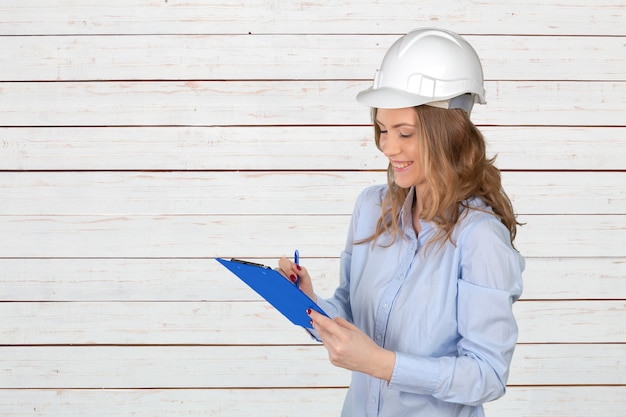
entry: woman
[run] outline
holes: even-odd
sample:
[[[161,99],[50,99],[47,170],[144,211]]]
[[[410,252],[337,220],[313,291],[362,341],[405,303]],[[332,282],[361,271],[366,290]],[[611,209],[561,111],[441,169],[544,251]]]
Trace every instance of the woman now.
[[[484,416],[482,404],[503,396],[518,332],[511,305],[521,296],[524,260],[513,247],[517,224],[510,201],[502,189],[499,171],[486,156],[484,139],[469,118],[474,102],[484,104],[483,75],[478,55],[464,39],[451,32],[435,29],[420,29],[403,36],[388,49],[372,87],[356,96],[358,101],[372,108],[376,144],[389,160],[388,185],[371,187],[363,191],[356,202],[341,263],[340,284],[331,299],[316,298],[308,271],[283,257],[278,266],[293,281],[298,275],[301,287],[332,319],[310,311],[313,328],[324,344],[334,365],[354,371],[341,416]]]

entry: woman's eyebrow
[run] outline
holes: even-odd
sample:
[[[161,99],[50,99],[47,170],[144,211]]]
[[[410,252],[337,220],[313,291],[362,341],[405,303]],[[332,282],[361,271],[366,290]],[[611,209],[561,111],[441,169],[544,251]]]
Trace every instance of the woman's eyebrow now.
[[[410,123],[399,123],[390,127],[394,128],[405,127],[410,127],[415,128],[416,126]],[[386,126],[378,120],[375,120],[375,123],[381,126]]]

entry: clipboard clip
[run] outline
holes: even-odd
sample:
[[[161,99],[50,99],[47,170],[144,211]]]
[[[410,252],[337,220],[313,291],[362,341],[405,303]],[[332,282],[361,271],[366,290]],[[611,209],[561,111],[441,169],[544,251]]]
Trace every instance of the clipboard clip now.
[[[266,269],[272,269],[271,267],[261,264],[243,260],[234,258],[231,258],[230,261],[242,264],[258,267]]]

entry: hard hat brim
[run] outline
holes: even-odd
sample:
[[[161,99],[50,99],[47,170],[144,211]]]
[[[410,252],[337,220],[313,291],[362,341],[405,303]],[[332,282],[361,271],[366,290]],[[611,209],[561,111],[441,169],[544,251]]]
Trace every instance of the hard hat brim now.
[[[358,103],[374,108],[384,108],[388,109],[414,107],[431,103],[454,99],[455,96],[436,99],[407,92],[403,90],[388,87],[384,87],[372,88],[359,92],[356,97]],[[483,95],[471,94],[472,104],[474,101],[480,104],[487,104]],[[468,103],[459,107],[465,109],[469,114],[471,111],[471,105]]]
[[[425,104],[434,101],[432,97],[426,97],[400,90],[388,87],[382,87],[380,88],[370,88],[357,94],[356,99],[359,103],[374,108],[388,108],[386,109],[413,107]]]

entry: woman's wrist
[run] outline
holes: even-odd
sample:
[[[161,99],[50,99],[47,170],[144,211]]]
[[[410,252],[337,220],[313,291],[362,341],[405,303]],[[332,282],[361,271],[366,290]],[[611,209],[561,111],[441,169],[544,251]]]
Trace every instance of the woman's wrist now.
[[[369,373],[373,377],[387,381],[388,384],[391,380],[395,366],[396,355],[395,352],[379,347],[378,353],[374,356],[372,362],[371,361],[373,367]]]

